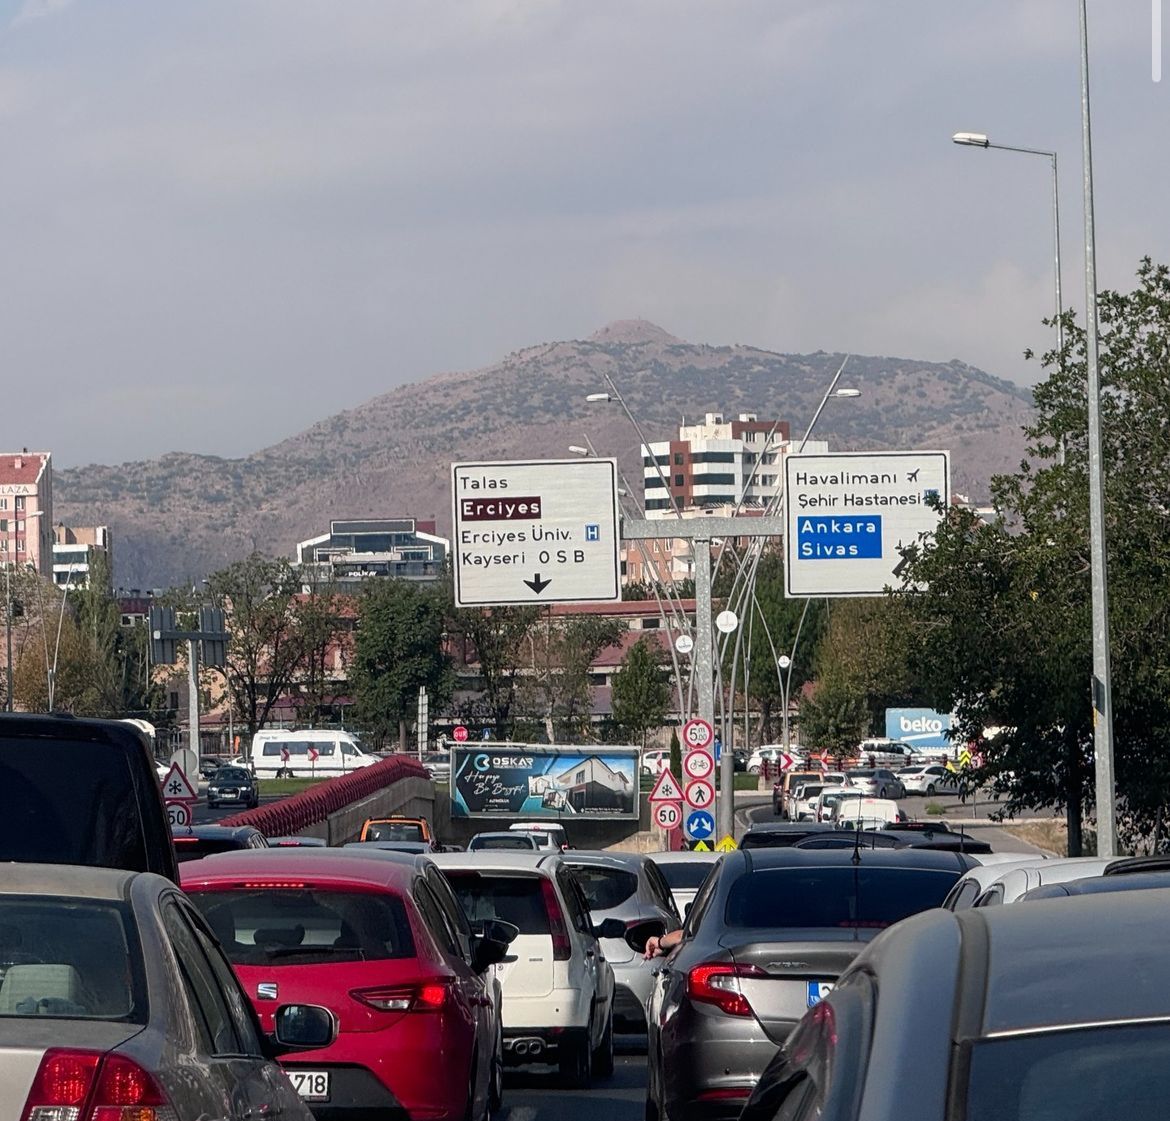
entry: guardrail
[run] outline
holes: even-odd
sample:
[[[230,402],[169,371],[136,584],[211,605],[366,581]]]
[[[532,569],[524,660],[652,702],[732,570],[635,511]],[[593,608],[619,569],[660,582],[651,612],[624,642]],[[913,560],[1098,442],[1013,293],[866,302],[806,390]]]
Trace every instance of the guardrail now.
[[[326,779],[299,793],[274,803],[229,816],[221,820],[223,825],[252,826],[268,837],[296,834],[308,828],[327,822],[329,817],[353,803],[358,802],[399,781],[415,778],[428,779],[428,774],[417,758],[403,755],[387,757],[375,764],[332,779]]]

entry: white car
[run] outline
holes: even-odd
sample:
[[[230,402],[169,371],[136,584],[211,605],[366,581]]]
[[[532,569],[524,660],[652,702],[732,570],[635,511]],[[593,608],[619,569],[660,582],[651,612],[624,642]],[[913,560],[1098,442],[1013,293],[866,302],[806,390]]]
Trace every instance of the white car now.
[[[563,825],[528,821],[530,822],[516,822],[509,825],[509,830],[543,835],[547,840],[547,847],[553,851],[564,851],[571,847]]]
[[[604,956],[598,939],[624,936],[624,924],[612,918],[596,929],[577,880],[558,854],[482,851],[473,853],[439,853],[431,857],[449,879],[473,926],[486,919],[498,919],[516,926],[520,932],[511,945],[511,960],[497,967],[503,990],[504,1054],[509,1065],[556,1062],[563,1079],[577,1087],[588,1085],[593,1074],[608,1075],[613,1071],[613,1022],[614,974]]]
[[[1116,858],[1079,857],[1052,860],[1036,859],[1010,866],[991,882],[975,900],[972,906],[981,907],[1015,903],[1028,891],[1045,884],[1061,883],[1073,880],[1100,876],[1108,865],[1114,863]]]
[[[856,787],[844,784],[824,786],[818,794],[812,810],[811,820],[818,822],[826,822],[830,820],[833,806],[844,797],[856,796],[859,792]]]
[[[662,873],[670,889],[679,915],[685,918],[689,908],[712,867],[721,856],[720,852],[683,850],[656,852],[647,854]]]
[[[896,774],[908,794],[921,794],[929,797],[939,793],[950,794],[958,794],[960,789],[959,775],[938,764],[912,766],[900,769]]]
[[[817,800],[821,792],[828,784],[821,781],[803,783],[789,794],[787,802],[787,820],[797,822],[808,820],[816,820],[815,816]]]
[[[833,806],[829,820],[839,829],[881,829],[898,822],[898,807],[894,800],[850,794],[844,797]]]

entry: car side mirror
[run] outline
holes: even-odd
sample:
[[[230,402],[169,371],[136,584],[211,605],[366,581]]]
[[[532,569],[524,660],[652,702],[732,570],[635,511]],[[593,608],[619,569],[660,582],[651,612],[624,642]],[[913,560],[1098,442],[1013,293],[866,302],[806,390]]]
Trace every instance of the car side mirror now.
[[[482,973],[491,966],[504,961],[508,953],[508,942],[489,937],[476,935],[472,938],[470,963],[475,973]]]
[[[683,917],[685,921],[688,918],[693,906],[693,901],[688,901],[684,906]]]
[[[627,935],[627,927],[624,921],[613,918],[604,919],[600,924],[595,924],[592,929],[594,936],[599,939],[624,939]]]
[[[275,1042],[282,1051],[319,1049],[329,1046],[337,1037],[337,1024],[333,1013],[325,1007],[314,1005],[291,1004],[278,1007],[275,1016]]]
[[[498,919],[485,919],[476,924],[473,929],[477,936],[490,940],[499,942],[507,946],[511,944],[519,934],[519,927],[514,924]]]
[[[662,921],[651,919],[626,927],[622,923],[623,929],[621,936],[632,949],[639,953],[644,952],[646,944],[651,937],[662,937],[666,932],[666,926]],[[617,922],[620,920],[607,920],[607,922]]]

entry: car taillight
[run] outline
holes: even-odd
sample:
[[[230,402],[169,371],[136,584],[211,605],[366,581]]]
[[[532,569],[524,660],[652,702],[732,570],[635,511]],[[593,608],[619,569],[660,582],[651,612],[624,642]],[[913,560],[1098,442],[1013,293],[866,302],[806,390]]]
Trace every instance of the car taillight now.
[[[739,965],[732,963],[708,963],[693,967],[688,974],[687,990],[690,1000],[712,1004],[729,1015],[752,1016],[751,1006],[741,991],[739,982],[741,977],[767,977],[766,971],[752,965]]]
[[[349,996],[380,1011],[397,1012],[431,1012],[441,1010],[446,1003],[449,990],[445,981],[431,981],[415,985],[386,987],[352,990]]]
[[[124,1056],[77,1050],[49,1049],[43,1056],[21,1116],[21,1121],[160,1121],[168,1101],[155,1079],[139,1065]]]
[[[564,961],[571,960],[571,944],[563,913],[552,881],[548,879],[541,879],[542,896],[550,928],[553,945],[553,959]]]

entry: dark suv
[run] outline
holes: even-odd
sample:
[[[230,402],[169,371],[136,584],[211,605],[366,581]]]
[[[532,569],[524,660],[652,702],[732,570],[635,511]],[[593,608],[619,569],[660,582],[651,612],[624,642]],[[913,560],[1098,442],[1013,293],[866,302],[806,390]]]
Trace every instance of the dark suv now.
[[[161,790],[147,741],[137,730],[124,722],[4,713],[0,717],[0,861],[83,865],[159,873],[178,882],[177,866]]]
[[[223,804],[238,805],[254,808],[259,805],[259,796],[257,783],[253,774],[244,767],[234,766],[222,766],[209,778],[207,796],[209,808],[215,808]]]

